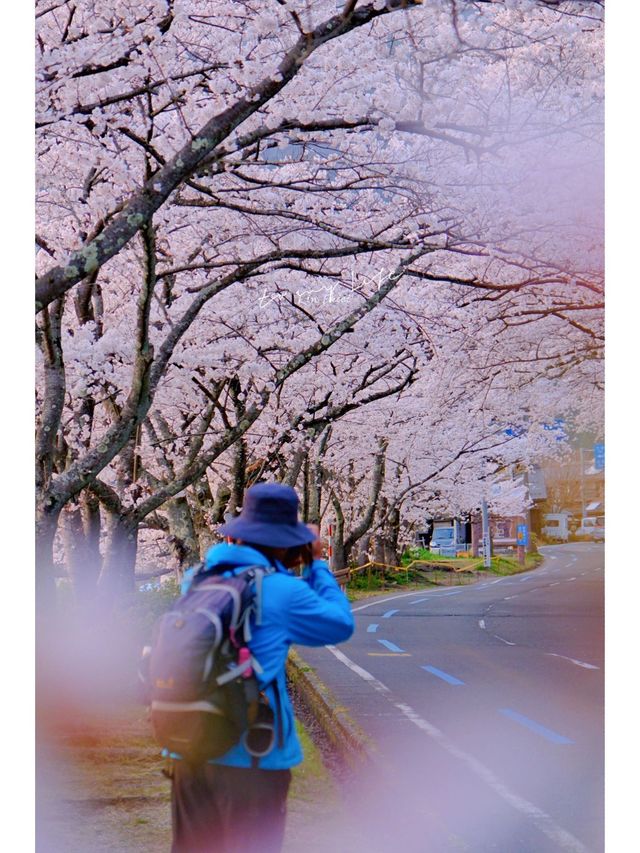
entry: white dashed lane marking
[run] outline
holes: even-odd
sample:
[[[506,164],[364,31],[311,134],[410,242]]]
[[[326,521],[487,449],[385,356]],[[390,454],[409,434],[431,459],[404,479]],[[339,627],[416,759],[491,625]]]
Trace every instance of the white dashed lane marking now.
[[[546,652],[545,655],[556,657],[568,661],[577,666],[590,670],[599,670],[598,666],[594,665],[559,654]]]
[[[388,687],[333,646],[325,646],[333,655],[353,672],[369,684],[374,690],[382,695],[413,724],[437,743],[452,756],[463,763],[489,788],[516,811],[525,816],[557,846],[562,850],[574,853],[587,853],[587,848],[575,837],[556,823],[551,816],[535,805],[512,791],[492,771],[470,754],[463,751],[441,731],[425,719],[416,713],[412,707],[398,700]]]
[[[493,636],[497,639],[506,644],[510,646],[514,646],[517,644],[514,642],[512,642],[505,639],[499,636],[494,634]]]

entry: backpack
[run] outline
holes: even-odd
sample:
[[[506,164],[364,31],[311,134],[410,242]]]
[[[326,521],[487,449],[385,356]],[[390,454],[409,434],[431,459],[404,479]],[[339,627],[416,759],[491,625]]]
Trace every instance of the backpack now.
[[[254,759],[271,751],[274,741],[273,712],[264,693],[260,691],[255,673],[263,671],[246,646],[250,638],[250,616],[255,613],[256,625],[261,623],[262,582],[265,575],[274,572],[273,568],[257,566],[208,571],[202,565],[197,568],[188,591],[180,597],[172,609],[160,617],[155,625],[148,661],[147,679],[151,721],[156,740],[168,754],[178,756],[192,763],[200,763],[220,757],[241,740]]]

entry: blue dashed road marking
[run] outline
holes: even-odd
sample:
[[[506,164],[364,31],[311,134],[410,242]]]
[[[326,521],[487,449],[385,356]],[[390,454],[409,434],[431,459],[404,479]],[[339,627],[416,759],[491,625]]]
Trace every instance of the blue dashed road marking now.
[[[376,632],[378,627],[379,627],[378,624],[372,624],[368,626],[367,631],[367,632],[371,633]]]
[[[383,614],[382,618],[389,618],[396,613],[399,612],[398,609],[393,609],[388,611]]]
[[[377,641],[388,649],[393,652],[400,653],[404,653],[404,650],[398,647],[398,646],[391,642],[383,639],[380,639]]]
[[[432,666],[422,666],[421,668],[426,671],[434,675],[450,684],[455,685],[464,685],[464,682],[455,677]]]
[[[499,709],[501,714],[508,717],[529,729],[541,735],[551,742],[559,744],[571,744],[575,742],[549,729],[511,709]]]

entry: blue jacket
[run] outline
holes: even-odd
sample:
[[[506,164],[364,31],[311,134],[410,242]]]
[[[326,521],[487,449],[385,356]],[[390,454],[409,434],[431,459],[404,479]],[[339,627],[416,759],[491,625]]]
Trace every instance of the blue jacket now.
[[[304,757],[295,729],[293,709],[286,688],[285,666],[290,644],[317,646],[342,642],[350,638],[354,629],[354,621],[349,604],[324,560],[315,560],[302,578],[296,576],[277,563],[277,571],[264,577],[262,597],[262,621],[260,625],[251,624],[252,637],[248,644],[252,654],[264,671],[258,676],[260,688],[265,690],[275,714],[276,743],[272,751],[258,761],[261,769],[287,769],[300,763]],[[209,569],[222,564],[229,566],[271,565],[263,554],[248,546],[224,543],[212,546],[206,554],[205,565]],[[213,763],[239,767],[252,767],[251,757],[242,744],[238,744]],[[190,569],[183,578],[182,593],[189,588],[192,573]]]

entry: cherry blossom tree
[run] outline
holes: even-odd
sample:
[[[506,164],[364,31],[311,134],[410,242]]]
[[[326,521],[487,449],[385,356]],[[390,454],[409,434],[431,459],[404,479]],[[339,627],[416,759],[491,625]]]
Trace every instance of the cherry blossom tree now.
[[[393,507],[406,488],[405,507],[432,471],[393,451],[390,430],[405,449],[427,439],[415,418],[388,420],[397,405],[422,412],[425,391],[416,390],[433,363],[457,363],[451,382],[472,387],[478,418],[497,381],[564,383],[583,390],[601,384],[597,363],[602,351],[602,279],[600,207],[601,3],[589,2],[336,2],[99,2],[38,2],[38,234],[37,330],[39,349],[37,457],[39,568],[50,581],[52,545],[60,525],[68,568],[90,594],[98,578],[115,588],[131,585],[141,531],[169,543],[172,559],[191,561],[223,513],[237,511],[245,485],[266,474],[301,485],[309,518],[340,505],[349,550]],[[451,437],[443,451],[453,483],[473,478],[470,466],[452,470],[461,446]],[[386,425],[365,433],[366,453],[353,430],[355,417]],[[351,505],[339,478],[347,473],[361,484]],[[428,406],[428,424],[441,424],[444,411]],[[492,433],[478,429],[464,455]],[[334,477],[332,489],[318,488],[325,469]],[[514,418],[507,404],[493,427]],[[449,412],[452,422],[465,413],[458,405]]]

